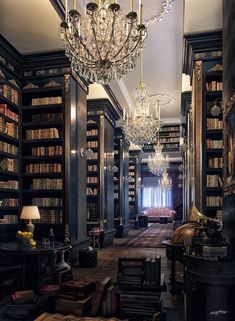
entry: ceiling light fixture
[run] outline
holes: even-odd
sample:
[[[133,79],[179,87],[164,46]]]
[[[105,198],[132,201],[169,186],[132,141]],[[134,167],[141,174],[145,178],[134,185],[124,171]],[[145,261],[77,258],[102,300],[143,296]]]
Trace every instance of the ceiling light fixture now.
[[[160,145],[159,139],[157,143],[154,147],[155,151],[155,153],[153,157],[152,158],[149,154],[148,161],[148,167],[151,173],[158,176],[162,175],[163,172],[166,171],[169,166],[169,156],[162,153],[162,149],[163,147],[164,146]]]
[[[164,193],[165,192],[166,192],[172,188],[172,182],[171,178],[168,177],[168,175],[167,171],[164,171],[162,174],[162,179],[160,181],[160,187]]]
[[[160,13],[159,14],[152,17],[152,18],[145,22],[146,27],[147,26],[153,23],[157,22],[161,22],[165,17],[171,10],[172,4],[176,1],[174,0],[165,0],[162,4],[162,8]]]
[[[133,7],[133,0],[131,0],[130,12],[126,16],[122,15],[122,11],[120,6],[116,0],[94,0],[86,5],[86,13],[83,17],[76,9],[76,0],[73,1],[73,8],[68,10],[67,0],[65,0],[65,21],[61,22],[60,33],[63,42],[66,56],[70,59],[72,69],[79,72],[82,77],[91,82],[96,82],[102,84],[106,84],[115,78],[121,79],[129,71],[135,69],[135,63],[147,35],[147,30],[142,21],[142,1],[139,0],[139,13],[134,12]]]
[[[133,96],[135,100],[135,110],[133,115],[129,116],[124,114],[122,125],[122,128],[126,138],[130,142],[141,147],[152,143],[156,140],[156,135],[160,128],[161,127],[159,105],[155,115],[150,113],[150,94],[148,89],[143,81],[143,50],[141,50],[140,69],[140,82],[136,88],[133,92]]]
[[[163,147],[164,146],[160,144],[159,132],[158,130],[157,137],[157,144],[154,145],[155,153],[153,157],[152,158],[150,154],[148,157],[148,162],[147,164],[149,169],[151,173],[158,176],[162,175],[162,173],[166,171],[169,166],[169,158],[168,154],[164,155],[162,151]],[[169,95],[157,94],[156,93],[157,101],[157,106],[159,114],[158,119],[159,117],[159,122],[162,126],[162,124],[160,116],[160,106],[172,103],[173,99]],[[160,103],[160,99],[162,99],[161,104]]]

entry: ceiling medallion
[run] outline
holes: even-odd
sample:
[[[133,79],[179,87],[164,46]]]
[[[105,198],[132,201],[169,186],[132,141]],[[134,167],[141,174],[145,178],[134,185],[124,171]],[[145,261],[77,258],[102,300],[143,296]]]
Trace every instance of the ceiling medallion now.
[[[149,90],[146,86],[143,81],[143,50],[141,51],[140,68],[140,82],[137,86],[133,92],[133,96],[135,100],[135,110],[133,114],[129,116],[124,114],[124,118],[122,124],[122,129],[127,140],[132,143],[141,147],[152,143],[155,141],[157,132],[158,132],[161,126],[160,117],[159,119],[160,112],[157,110],[154,114],[150,112],[150,95]]]
[[[66,56],[70,59],[72,69],[79,72],[80,75],[88,81],[102,84],[106,84],[116,78],[120,79],[127,74],[127,72],[134,69],[137,57],[147,35],[147,30],[142,20],[142,2],[139,0],[139,13],[134,12],[133,7],[133,0],[131,0],[130,12],[126,15],[122,15],[122,11],[120,6],[117,1],[109,0],[94,0],[86,5],[86,12],[83,17],[76,9],[76,0],[74,0],[74,4],[72,9],[68,10],[67,0],[65,0],[65,21],[62,22],[60,28],[60,35],[63,41]]]
[[[145,21],[145,25],[148,26],[153,23],[157,22],[161,22],[165,17],[171,10],[172,4],[176,1],[174,0],[165,0],[162,4],[162,8],[160,13],[157,15],[153,17],[147,21]]]

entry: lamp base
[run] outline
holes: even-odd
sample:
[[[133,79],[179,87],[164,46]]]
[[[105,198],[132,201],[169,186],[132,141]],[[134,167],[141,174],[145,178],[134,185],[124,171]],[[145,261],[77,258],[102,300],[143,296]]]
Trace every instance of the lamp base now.
[[[30,220],[28,224],[26,226],[26,230],[27,232],[31,232],[33,235],[35,227],[31,220]]]

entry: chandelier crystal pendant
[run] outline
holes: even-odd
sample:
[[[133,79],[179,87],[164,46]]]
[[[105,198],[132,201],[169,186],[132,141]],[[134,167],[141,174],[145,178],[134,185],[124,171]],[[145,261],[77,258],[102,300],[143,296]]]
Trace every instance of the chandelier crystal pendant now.
[[[162,174],[162,179],[160,181],[160,187],[164,193],[165,192],[166,192],[172,188],[172,181],[168,176],[167,170],[166,172],[165,170]]]
[[[86,13],[83,17],[76,9],[76,0],[74,0],[73,9],[68,11],[67,0],[65,0],[65,21],[62,22],[60,28],[60,35],[63,41],[66,56],[68,56],[71,62],[71,66],[73,70],[78,71],[81,76],[88,81],[102,84],[106,84],[115,78],[121,79],[129,71],[133,70],[140,50],[143,46],[148,31],[142,21],[142,5],[141,0],[139,0],[139,13],[133,12],[133,0],[131,0],[131,5],[130,12],[124,16],[120,6],[117,1],[109,0],[94,0],[86,5]]]
[[[155,141],[157,132],[160,130],[161,124],[159,117],[159,113],[157,110],[156,115],[150,114],[150,94],[148,89],[143,81],[143,50],[141,51],[140,72],[140,82],[136,88],[133,92],[133,96],[135,100],[135,110],[133,114],[129,117],[124,114],[124,118],[122,124],[122,128],[124,133],[127,140],[132,143],[141,147],[152,143]]]

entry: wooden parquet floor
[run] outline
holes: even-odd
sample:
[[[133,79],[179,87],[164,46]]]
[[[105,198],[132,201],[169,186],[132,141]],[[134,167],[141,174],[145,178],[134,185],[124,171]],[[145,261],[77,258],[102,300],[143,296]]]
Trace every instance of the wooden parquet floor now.
[[[161,255],[161,272],[165,274],[165,278],[167,287],[167,292],[164,293],[164,299],[170,307],[175,307],[179,312],[180,317],[180,321],[184,320],[183,313],[183,305],[182,296],[180,297],[175,296],[170,293],[169,279],[170,275],[171,262],[166,256],[166,252],[165,248],[122,247],[121,245],[125,242],[131,237],[138,232],[135,230],[131,230],[127,238],[118,239],[114,239],[114,243],[107,247],[98,250],[98,262],[96,267],[90,268],[73,267],[73,274],[75,279],[87,279],[93,281],[99,281],[103,280],[107,276],[111,276],[115,283],[117,275],[118,259],[119,256],[137,256],[139,255],[149,257],[157,255],[155,254]],[[182,265],[177,262],[176,266],[177,274],[182,277]]]

